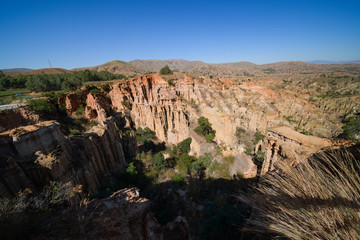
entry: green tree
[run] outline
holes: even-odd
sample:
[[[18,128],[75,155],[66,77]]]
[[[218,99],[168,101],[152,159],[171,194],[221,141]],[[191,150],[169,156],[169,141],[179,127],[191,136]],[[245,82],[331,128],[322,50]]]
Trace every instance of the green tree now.
[[[153,156],[152,155],[152,159],[153,165],[154,165],[156,169],[160,170],[164,168],[165,168],[166,164],[166,161],[162,153],[160,152],[158,153]]]
[[[191,164],[197,160],[196,157],[188,155],[189,154],[183,153],[180,157],[178,161],[177,166],[178,169],[181,173],[186,174],[190,168]]]
[[[213,141],[215,137],[216,131],[212,129],[212,126],[208,119],[204,117],[200,117],[198,120],[198,126],[193,130],[198,134],[204,136],[207,142],[211,142]]]
[[[182,174],[177,174],[170,180],[174,183],[177,184],[181,185],[179,184],[183,184],[185,183],[185,179],[184,176],[180,175]]]
[[[155,133],[148,128],[147,127],[143,129],[141,127],[136,130],[136,140],[140,145],[144,145],[145,143],[155,139]]]
[[[165,67],[164,67],[160,70],[160,74],[165,75],[173,74],[173,72],[169,67],[167,64]]]
[[[131,162],[128,167],[127,166],[126,172],[132,176],[137,175],[138,173],[138,171],[137,171],[135,166],[133,162]]]
[[[187,138],[181,142],[180,143],[179,142],[177,146],[181,152],[182,153],[189,153],[190,151],[190,147],[192,140],[192,138],[190,137],[188,138]]]
[[[93,81],[93,75],[91,71],[87,69],[83,72],[83,80],[84,82]]]

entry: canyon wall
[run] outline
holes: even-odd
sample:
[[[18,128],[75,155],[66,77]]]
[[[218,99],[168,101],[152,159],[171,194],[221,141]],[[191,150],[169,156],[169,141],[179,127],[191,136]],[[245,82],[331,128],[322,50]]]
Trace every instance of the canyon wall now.
[[[221,78],[217,80],[205,79],[195,76],[190,77],[185,74],[164,77],[157,74],[152,74],[113,84],[109,95],[114,112],[128,112],[137,127],[147,127],[155,132],[160,141],[175,144],[188,137],[192,138],[192,153],[199,155],[212,151],[213,146],[208,144],[193,131],[197,124],[197,119],[201,116],[207,117],[216,133],[215,142],[229,151],[233,155],[237,156],[235,165],[242,166],[243,173],[253,176],[254,170],[254,164],[242,154],[249,145],[249,142],[242,142],[235,136],[238,128],[245,129],[250,139],[257,131],[267,135],[268,129],[280,126],[288,127],[290,134],[295,131],[291,128],[305,129],[313,132],[320,136],[327,137],[337,133],[341,130],[337,125],[327,120],[326,113],[321,111],[305,100],[247,82],[241,83]],[[273,154],[264,150],[266,159],[271,158]],[[306,156],[301,154],[289,159],[293,159]],[[270,143],[266,145],[275,145]]]
[[[274,170],[277,162],[287,160],[289,164],[296,165],[304,161],[313,154],[322,149],[332,146],[334,143],[330,140],[313,136],[308,136],[297,132],[288,127],[282,126],[269,129],[268,134],[266,141],[262,144],[258,146],[257,150],[259,150],[259,146],[261,146],[261,150],[265,151],[265,156],[263,164],[261,170],[261,175],[262,175],[269,171]]]
[[[115,115],[126,116],[125,126],[148,128],[154,131],[159,141],[169,144],[176,144],[188,137],[192,137],[191,153],[198,156],[208,153],[216,155],[216,145],[226,150],[226,154],[235,156],[234,165],[230,167],[232,173],[241,172],[246,176],[254,176],[255,166],[250,157],[244,154],[245,150],[250,147],[253,154],[260,150],[266,153],[262,173],[271,170],[279,156],[293,160],[306,157],[302,152],[314,152],[324,146],[310,147],[303,143],[273,132],[269,130],[280,126],[288,128],[282,134],[295,136],[294,127],[307,130],[317,130],[317,136],[328,136],[339,131],[339,126],[326,122],[326,114],[305,100],[274,91],[270,89],[247,82],[237,82],[222,78],[214,79],[177,73],[170,76],[161,76],[157,74],[147,75],[111,84],[109,92],[101,90],[99,95],[83,88],[80,96],[71,93],[62,100],[69,116],[75,113],[81,105],[86,103],[83,115],[90,121],[94,121],[99,124],[83,136],[64,137],[56,122],[39,122],[40,117],[23,108],[16,109],[6,114],[1,113],[0,122],[4,132],[0,136],[1,168],[0,191],[7,196],[12,195],[26,186],[42,187],[49,181],[70,181],[76,184],[83,184],[86,190],[96,192],[102,184],[111,181],[111,172],[120,171],[125,164],[125,159],[121,137],[114,122],[110,117]],[[216,133],[214,143],[207,143],[204,138],[193,131],[200,116],[207,117]],[[268,136],[266,140],[254,146],[252,142],[256,131]],[[243,141],[235,135],[238,128],[244,129],[248,140]],[[15,128],[24,124],[31,125]]]
[[[21,125],[32,124],[38,123],[40,121],[40,117],[29,110],[25,108],[21,107],[18,108],[10,109],[0,111],[0,132],[1,132],[15,128]]]
[[[130,110],[131,117],[134,122],[136,127],[147,127],[156,133],[156,135],[160,141],[165,141],[166,143],[175,144],[189,137],[190,116],[186,109],[186,105],[181,101],[174,88],[170,86],[165,80],[158,75],[145,75],[145,76],[114,84],[109,94],[113,108],[117,111],[121,111]]]
[[[15,195],[19,191],[25,188],[31,188],[36,191],[39,190],[51,181],[70,182],[74,184],[80,184],[84,186],[84,191],[96,193],[105,181],[105,176],[112,172],[120,172],[126,163],[122,148],[120,136],[115,127],[114,122],[109,120],[105,122],[102,126],[97,126],[83,136],[76,136],[66,139],[60,130],[57,122],[53,121],[46,121],[33,125],[23,126],[4,132],[0,134],[0,159],[1,163],[0,186],[0,197],[9,197]]]

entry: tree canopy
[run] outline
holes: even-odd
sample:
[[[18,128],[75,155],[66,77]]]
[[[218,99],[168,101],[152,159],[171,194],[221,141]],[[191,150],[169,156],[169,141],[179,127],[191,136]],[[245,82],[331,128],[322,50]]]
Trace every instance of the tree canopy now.
[[[207,142],[211,142],[213,141],[215,137],[216,131],[212,129],[212,126],[208,119],[204,117],[200,117],[198,120],[198,126],[193,130],[198,134],[204,136]]]
[[[164,67],[160,70],[160,74],[165,75],[173,74],[173,72],[169,67],[167,64],[165,67]]]
[[[77,87],[82,85],[84,82],[97,81],[106,81],[116,79],[121,79],[125,78],[125,75],[119,74],[115,74],[105,71],[98,72],[94,71],[87,70],[83,71],[79,71],[70,73],[58,74],[44,74],[24,75],[20,75],[13,77],[5,75],[0,73],[0,90],[12,88],[27,88],[33,91],[40,92],[46,91],[69,90],[73,90]]]

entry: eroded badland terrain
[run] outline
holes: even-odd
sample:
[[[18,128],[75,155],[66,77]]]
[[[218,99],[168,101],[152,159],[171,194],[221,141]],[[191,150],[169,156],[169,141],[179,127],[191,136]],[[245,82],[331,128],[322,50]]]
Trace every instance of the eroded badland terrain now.
[[[136,60],[131,62],[113,61],[100,66],[62,71],[58,69],[23,72],[10,72],[3,78],[19,79],[23,76],[41,76],[27,84],[29,100],[23,104],[2,108],[0,115],[0,157],[1,239],[14,239],[24,237],[28,239],[237,239],[259,239],[272,233],[253,233],[240,231],[251,215],[251,208],[235,199],[234,195],[241,190],[246,192],[271,172],[280,170],[283,163],[296,168],[316,153],[347,148],[356,153],[360,135],[360,64],[331,65],[291,62],[257,65],[248,62],[219,64],[173,60],[164,61]],[[39,86],[47,81],[47,73],[61,77],[67,74],[87,74],[88,79],[101,71],[113,74],[114,79],[103,81],[86,81],[69,87],[68,91],[43,92]],[[174,71],[158,73],[166,64]],[[14,97],[13,103],[20,104]]]

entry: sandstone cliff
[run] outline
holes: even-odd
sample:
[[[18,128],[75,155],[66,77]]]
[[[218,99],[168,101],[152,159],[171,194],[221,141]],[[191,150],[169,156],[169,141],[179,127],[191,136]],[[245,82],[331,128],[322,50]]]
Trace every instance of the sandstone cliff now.
[[[269,129],[268,133],[268,137],[263,147],[265,153],[265,157],[260,174],[264,174],[269,171],[274,169],[275,164],[280,161],[287,160],[289,163],[296,164],[306,160],[309,156],[315,153],[321,149],[332,146],[333,144],[330,140],[313,136],[308,136],[297,132],[288,127],[281,126]]]
[[[0,132],[1,132],[15,128],[21,125],[34,124],[39,122],[40,121],[40,117],[29,110],[21,107],[19,108],[4,110],[0,111]]]
[[[104,176],[112,172],[120,172],[125,164],[125,159],[122,148],[120,136],[112,121],[107,121],[101,126],[94,127],[92,131],[82,136],[67,138],[59,131],[58,123],[52,121],[48,121],[32,125],[20,127],[0,134],[0,158],[1,162],[0,189],[0,197],[8,197],[14,195],[20,190],[29,187],[35,190],[39,190],[51,181],[72,182],[74,185],[79,184],[84,185],[86,191],[92,192],[96,192],[105,180]]]
[[[215,142],[220,145],[232,151],[233,155],[239,156],[248,145],[244,142],[239,142],[235,134],[238,127],[246,130],[247,134],[252,135],[256,132],[267,133],[268,128],[280,126],[295,126],[308,129],[318,133],[322,136],[329,136],[334,129],[327,125],[335,126],[328,121],[324,126],[324,114],[307,102],[292,96],[285,96],[270,89],[250,83],[240,83],[225,79],[219,79],[201,78],[184,74],[175,74],[171,76],[164,77],[156,74],[152,74],[113,84],[109,94],[114,112],[129,112],[136,127],[147,127],[154,131],[159,139],[167,143],[177,143],[190,136],[193,140],[192,145],[192,153],[201,154],[212,151],[212,146],[207,143],[192,130],[197,126],[197,119],[201,116],[207,117],[216,133]],[[243,157],[236,159],[236,166],[244,166],[240,169],[243,173],[254,172],[254,166],[252,162]],[[105,110],[104,106],[95,115],[100,116]],[[292,119],[283,116],[297,116]]]
[[[245,177],[253,177],[256,167],[249,156],[243,154],[249,147],[252,153],[258,152],[261,144],[266,160],[263,172],[269,170],[273,164],[268,162],[278,155],[273,153],[279,149],[281,154],[293,161],[308,156],[301,153],[317,151],[324,146],[308,146],[295,139],[278,136],[288,135],[297,136],[295,129],[311,132],[320,137],[330,137],[340,131],[340,126],[327,120],[327,112],[303,99],[286,92],[280,92],[249,82],[241,82],[224,78],[216,78],[204,77],[188,74],[175,73],[169,77],[152,74],[113,83],[108,93],[101,90],[98,95],[83,89],[80,97],[76,94],[70,94],[64,99],[67,112],[70,115],[80,107],[81,102],[85,103],[85,117],[90,121],[95,121],[103,127],[96,127],[83,136],[74,136],[66,139],[54,124],[41,123],[29,126],[27,130],[18,129],[14,132],[24,132],[24,134],[7,132],[2,134],[2,158],[6,160],[5,169],[13,169],[18,172],[23,171],[18,180],[4,180],[1,187],[14,194],[24,183],[24,178],[30,179],[29,183],[39,187],[50,180],[64,179],[83,184],[90,191],[95,191],[107,179],[103,173],[120,170],[125,163],[121,140],[113,122],[107,119],[113,115],[128,116],[126,126],[147,127],[155,132],[158,139],[168,144],[176,144],[188,137],[192,137],[191,153],[198,156],[208,152],[216,155],[216,145],[225,150],[227,155],[235,156],[234,164],[229,167],[233,175],[240,171]],[[9,129],[20,124],[32,124],[39,121],[23,109],[18,109],[10,115],[2,116],[0,120],[8,124],[4,129]],[[204,138],[194,133],[199,116],[207,117],[216,133],[214,143],[207,143]],[[253,145],[254,135],[257,131],[269,137],[257,147]],[[239,139],[236,133],[238,129],[245,129],[245,140]],[[278,127],[286,127],[285,131],[277,135],[270,130]],[[12,118],[17,119],[17,113],[23,117],[10,124]],[[18,135],[16,139],[10,139]]]

